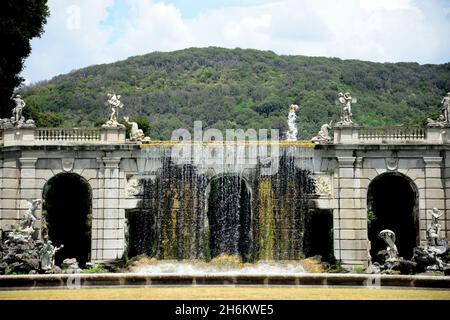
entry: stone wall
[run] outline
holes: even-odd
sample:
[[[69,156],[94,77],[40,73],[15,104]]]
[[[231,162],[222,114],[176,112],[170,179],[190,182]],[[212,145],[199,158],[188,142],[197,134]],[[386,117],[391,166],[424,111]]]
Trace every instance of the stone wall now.
[[[92,244],[91,259],[95,262],[121,258],[125,249],[125,210],[135,208],[138,200],[133,191],[133,181],[144,175],[155,177],[158,169],[162,167],[161,158],[163,154],[160,147],[140,149],[138,145],[122,143],[115,145],[98,145],[32,146],[16,146],[0,147],[0,227],[3,231],[10,230],[12,225],[16,224],[27,207],[27,200],[42,198],[43,187],[55,175],[66,172],[78,174],[88,182],[92,190]],[[425,211],[435,207],[446,212],[441,219],[442,233],[450,240],[450,144],[379,144],[375,145],[359,144],[338,144],[319,145],[314,151],[312,171],[321,182],[320,192],[313,202],[317,208],[333,209],[334,252],[337,259],[341,260],[344,266],[353,267],[367,264],[368,256],[367,211],[367,191],[371,181],[381,174],[388,172],[396,172],[404,175],[413,182],[418,192],[419,237],[422,244],[426,238],[425,233],[430,220]],[[212,175],[225,172],[223,167],[209,167],[203,164],[198,170]],[[235,174],[247,175],[253,168],[239,167]],[[36,212],[38,218],[37,225],[41,226],[42,208]],[[298,153],[298,164],[305,159]]]

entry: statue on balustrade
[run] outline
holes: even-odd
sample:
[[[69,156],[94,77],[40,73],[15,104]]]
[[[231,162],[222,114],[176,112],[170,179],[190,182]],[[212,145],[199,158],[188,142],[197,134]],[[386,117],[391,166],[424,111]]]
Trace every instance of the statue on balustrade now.
[[[320,131],[319,131],[317,136],[313,137],[311,140],[312,142],[317,144],[330,142],[331,141],[331,137],[329,133],[332,127],[332,120],[329,124],[327,123],[322,125]]]
[[[15,106],[12,110],[13,114],[13,116],[11,119],[12,121],[16,126],[20,124],[25,122],[25,119],[22,114],[23,110],[26,105],[26,104],[19,94],[17,94],[12,98],[13,102],[14,100]]]
[[[444,118],[444,122],[448,124],[450,124],[450,92],[448,92],[446,96],[442,99],[441,103],[442,107],[442,111]]]
[[[341,109],[341,115],[340,122],[337,124],[344,125],[350,125],[354,123],[352,120],[352,103],[357,101],[353,98],[349,92],[344,93],[340,92],[338,95],[338,101],[340,105]]]
[[[150,138],[145,136],[142,129],[139,129],[138,124],[135,122],[131,121],[130,123],[129,118],[130,117],[124,117],[124,119],[130,126],[131,124],[130,135],[130,141],[145,142],[150,141]]]
[[[23,115],[23,111],[26,105],[25,101],[22,98],[18,93],[11,98],[14,102],[15,106],[12,110],[12,117],[8,118],[0,119],[0,129],[17,128],[23,128],[21,127],[28,128],[35,127],[35,123],[33,119],[26,120]]]
[[[427,120],[427,125],[430,126],[439,127],[450,126],[450,92],[448,92],[446,96],[442,99],[441,104],[441,113],[437,119],[433,119],[429,118]]]
[[[296,111],[300,108],[299,106],[295,104],[291,104],[289,107],[289,111],[287,123],[288,123],[288,130],[286,133],[286,139],[289,141],[297,141],[297,135],[298,131],[296,123],[297,118]]]
[[[118,111],[123,108],[124,104],[120,101],[121,95],[117,95],[114,93],[108,93],[107,95],[108,99],[106,103],[106,105],[110,107],[111,109],[111,114],[109,119],[104,126],[109,127],[124,127],[123,125],[118,122]]]

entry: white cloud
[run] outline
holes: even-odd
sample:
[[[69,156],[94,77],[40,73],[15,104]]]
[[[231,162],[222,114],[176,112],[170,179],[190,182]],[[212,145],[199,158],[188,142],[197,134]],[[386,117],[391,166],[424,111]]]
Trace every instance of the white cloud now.
[[[55,75],[92,64],[112,62],[130,56],[155,51],[168,51],[194,46],[198,47],[213,46],[251,48],[270,50],[283,54],[295,54],[349,58],[377,61],[416,61],[422,63],[440,63],[449,61],[450,45],[450,19],[447,8],[443,8],[437,0],[417,3],[409,0],[383,0],[379,1],[359,0],[334,1],[330,0],[283,0],[258,4],[253,3],[206,10],[192,19],[183,19],[182,11],[174,5],[155,0],[109,0],[91,1],[87,0],[73,1],[49,0],[51,14],[42,39],[32,40],[33,52],[26,62],[25,77],[32,81],[47,79]],[[73,29],[73,6],[80,9],[80,28]],[[113,24],[110,20],[112,16],[116,17]]]

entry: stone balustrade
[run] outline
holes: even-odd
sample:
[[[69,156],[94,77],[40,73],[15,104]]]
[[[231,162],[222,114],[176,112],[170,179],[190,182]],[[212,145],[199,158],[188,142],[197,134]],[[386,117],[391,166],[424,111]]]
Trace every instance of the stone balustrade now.
[[[82,142],[101,141],[101,128],[70,128],[72,129],[64,128],[37,128],[35,131],[35,140],[40,141],[77,141]]]
[[[103,127],[101,128],[7,128],[0,131],[0,146],[10,146],[33,145],[39,146],[42,145],[64,145],[113,144],[126,143],[125,128],[119,127]]]
[[[426,141],[426,129],[423,127],[361,127],[358,132],[360,141],[396,141],[394,142],[403,141]]]
[[[384,127],[362,127],[354,125],[338,125],[334,127],[334,143],[337,144],[445,144],[450,143],[450,127],[430,126],[411,126],[407,127],[402,126]]]
[[[0,146],[41,145],[106,144],[117,144],[126,143],[125,128],[119,127],[104,127],[100,128],[12,128],[0,129]],[[334,144],[388,144],[392,143],[397,144],[446,144],[450,143],[450,127],[432,126],[421,127],[419,126],[405,127],[401,126],[393,127],[362,127],[355,125],[338,125],[333,128],[334,132]]]

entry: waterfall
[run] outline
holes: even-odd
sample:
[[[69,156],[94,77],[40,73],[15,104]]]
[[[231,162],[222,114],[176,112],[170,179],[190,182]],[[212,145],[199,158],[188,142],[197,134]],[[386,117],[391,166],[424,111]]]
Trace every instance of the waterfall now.
[[[162,167],[141,180],[143,191],[137,208],[128,211],[129,239],[129,253],[134,255],[143,253],[161,259],[201,259],[208,260],[221,254],[238,255],[245,261],[299,259],[303,254],[305,214],[309,197],[314,191],[314,184],[311,176],[312,148],[290,147],[285,149],[277,160],[279,164],[278,170],[268,176],[261,163],[251,169],[245,178],[236,173],[226,175],[212,176],[190,164],[175,165],[168,154],[164,154],[161,159]]]
[[[248,253],[250,237],[249,231],[250,221],[250,196],[244,181],[239,176],[223,176],[211,181],[208,202],[208,216],[210,232],[210,240],[211,256],[214,257],[221,254],[240,255],[244,260]]]
[[[303,254],[303,242],[305,226],[304,221],[304,217],[307,210],[308,196],[314,193],[314,184],[311,176],[311,172],[306,164],[303,164],[305,168],[299,167],[294,156],[286,152],[280,159],[279,169],[277,173],[271,176],[259,177],[257,181],[258,198],[255,205],[258,213],[257,222],[257,227],[254,233],[254,238],[258,239],[255,251],[255,256],[262,260],[272,260],[299,259]],[[301,152],[301,148],[297,148],[297,151]]]

